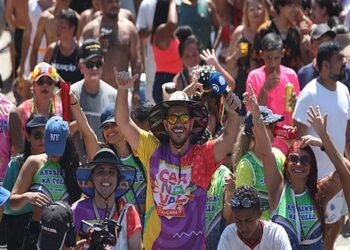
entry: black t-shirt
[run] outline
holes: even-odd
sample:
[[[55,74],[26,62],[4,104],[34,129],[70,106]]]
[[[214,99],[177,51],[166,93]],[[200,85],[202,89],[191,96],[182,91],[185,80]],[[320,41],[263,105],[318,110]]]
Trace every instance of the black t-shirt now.
[[[289,67],[293,69],[297,72],[300,66],[298,63],[300,56],[300,36],[298,30],[295,28],[289,28],[286,38],[284,39],[281,37],[283,41],[283,45],[285,50],[285,54],[281,61],[282,65]],[[254,48],[255,58],[259,58],[257,60],[259,65],[263,65],[262,59],[258,56],[261,49],[261,42],[265,35],[272,32],[276,33],[281,35],[276,25],[273,19],[272,21],[267,23],[266,26],[262,26],[257,34],[256,34],[254,42]]]

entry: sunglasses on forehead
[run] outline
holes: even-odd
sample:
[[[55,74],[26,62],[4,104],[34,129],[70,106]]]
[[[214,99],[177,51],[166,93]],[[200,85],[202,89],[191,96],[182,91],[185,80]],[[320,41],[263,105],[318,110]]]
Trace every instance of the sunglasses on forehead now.
[[[45,84],[45,83],[49,85],[54,85],[56,82],[50,78],[48,77],[43,77],[39,79],[35,82],[40,86],[41,86]]]
[[[255,204],[256,203],[250,200],[250,199],[246,197],[241,200],[239,197],[235,197],[232,199],[231,206],[234,208],[242,207],[245,208],[250,208],[254,206]]]
[[[91,61],[86,61],[85,64],[88,69],[90,69],[95,68],[93,67],[99,68],[103,66],[103,62],[100,60],[95,62]]]
[[[291,154],[288,156],[288,160],[292,163],[295,164],[299,163],[304,166],[310,164],[310,157],[305,155],[301,156],[300,156],[296,154]]]
[[[182,114],[180,115],[168,115],[166,118],[167,123],[171,125],[175,125],[176,124],[178,120],[183,124],[187,124],[190,120],[191,118],[189,114]]]

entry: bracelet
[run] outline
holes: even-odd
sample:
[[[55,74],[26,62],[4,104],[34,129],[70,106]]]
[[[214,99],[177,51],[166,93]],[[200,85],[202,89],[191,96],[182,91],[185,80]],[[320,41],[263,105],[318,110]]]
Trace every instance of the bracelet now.
[[[69,104],[72,106],[78,104],[78,101],[74,102],[76,103]]]
[[[258,117],[260,118],[252,118],[252,121],[254,125],[258,125],[263,124],[264,121],[263,120],[262,116]]]

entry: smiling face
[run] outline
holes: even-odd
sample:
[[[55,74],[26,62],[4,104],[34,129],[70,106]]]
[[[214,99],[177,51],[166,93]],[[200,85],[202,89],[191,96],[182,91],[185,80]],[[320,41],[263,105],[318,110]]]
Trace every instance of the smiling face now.
[[[295,151],[290,153],[287,158],[287,168],[288,174],[291,179],[291,181],[296,180],[305,180],[305,183],[309,175],[311,166],[311,157],[310,155],[307,151],[303,150],[297,150]]]
[[[117,124],[112,122],[108,122],[110,123],[106,123],[102,128],[103,135],[107,144],[115,145],[124,140],[122,133],[121,133]]]
[[[185,119],[185,115],[189,115],[189,111],[187,107],[179,106],[174,106],[169,108],[167,117],[169,118],[172,117],[177,116],[175,124],[171,124],[170,119],[164,121],[164,125],[170,137],[171,142],[176,146],[183,146],[189,139],[190,132],[193,126],[193,120],[191,119]]]
[[[92,181],[95,187],[99,194],[103,196],[104,198],[108,197],[112,194],[111,193],[115,192],[117,185],[118,172],[117,168],[108,164],[102,164],[95,167],[92,174]]]
[[[183,51],[182,58],[184,66],[188,69],[190,69],[195,66],[199,65],[200,61],[200,54],[199,49],[196,43],[190,43],[185,47]]]

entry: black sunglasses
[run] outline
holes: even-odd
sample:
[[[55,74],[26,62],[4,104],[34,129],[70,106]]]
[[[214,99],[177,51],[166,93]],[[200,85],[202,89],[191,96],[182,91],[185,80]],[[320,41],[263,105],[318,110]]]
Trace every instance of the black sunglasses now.
[[[103,66],[103,62],[100,60],[95,62],[91,61],[86,61],[85,64],[88,69],[90,69],[95,68],[93,67],[99,68]]]
[[[44,78],[44,77],[39,79],[35,82],[40,86],[41,86],[45,84],[45,83],[49,85],[53,85],[57,83],[56,82],[50,78],[46,77],[48,78]]]
[[[42,138],[44,135],[44,133],[40,131],[37,131],[33,133],[32,134],[35,140],[37,140],[42,139]]]
[[[288,156],[288,160],[292,163],[294,164],[301,163],[299,164],[304,166],[306,166],[304,165],[310,164],[310,157],[305,155],[301,156],[300,156],[296,154],[291,154]]]

